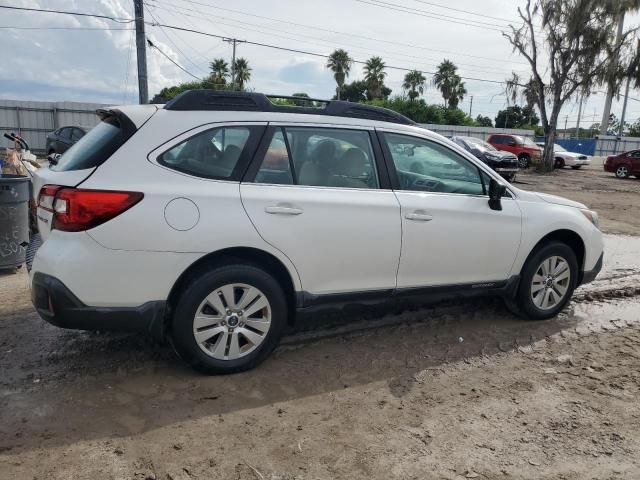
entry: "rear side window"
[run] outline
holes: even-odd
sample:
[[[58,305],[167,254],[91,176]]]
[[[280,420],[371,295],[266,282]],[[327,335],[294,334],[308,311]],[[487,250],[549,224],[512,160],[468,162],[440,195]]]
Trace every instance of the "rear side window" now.
[[[373,151],[368,131],[344,129],[301,127],[283,127],[276,130],[255,179],[256,183],[289,184],[341,188],[375,189],[379,187]]]
[[[241,156],[246,147],[251,134],[251,127],[244,126],[220,127],[201,132],[171,148],[158,157],[158,163],[172,169],[185,173],[201,177],[215,179],[228,179],[232,178],[237,167]]]
[[[114,116],[109,116],[104,119],[84,136],[60,157],[58,164],[50,168],[55,171],[63,171],[80,170],[97,167],[109,158],[129,137],[122,127],[120,121]],[[66,131],[70,134],[72,129],[66,127],[62,132]]]

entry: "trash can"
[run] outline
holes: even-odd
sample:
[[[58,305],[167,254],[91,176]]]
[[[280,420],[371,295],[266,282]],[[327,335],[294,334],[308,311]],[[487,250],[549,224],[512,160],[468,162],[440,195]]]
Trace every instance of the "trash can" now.
[[[0,270],[19,268],[25,261],[26,247],[29,242],[29,203],[30,181],[29,177],[9,174],[0,174]]]

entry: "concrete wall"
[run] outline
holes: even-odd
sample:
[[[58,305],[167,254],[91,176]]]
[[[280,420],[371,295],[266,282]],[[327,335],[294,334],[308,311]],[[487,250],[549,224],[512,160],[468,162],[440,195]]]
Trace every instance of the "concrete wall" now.
[[[74,102],[43,102],[4,100],[0,99],[0,141],[0,145],[3,149],[12,143],[1,135],[6,132],[18,133],[25,138],[32,151],[39,153],[44,153],[47,133],[63,126],[73,125],[93,127],[100,121],[95,114],[95,109],[104,108],[104,104]]]
[[[510,134],[519,135],[523,137],[534,138],[534,133],[532,130],[518,129],[507,129],[488,127],[476,127],[460,126],[431,124],[421,124],[419,125],[444,136],[470,136],[486,140],[490,134]]]

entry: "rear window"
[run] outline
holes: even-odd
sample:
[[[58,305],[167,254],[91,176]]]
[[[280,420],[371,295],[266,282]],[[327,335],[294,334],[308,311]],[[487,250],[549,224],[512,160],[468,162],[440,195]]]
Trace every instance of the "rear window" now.
[[[51,170],[60,171],[82,170],[96,167],[104,162],[127,140],[128,136],[122,129],[120,121],[113,115],[102,120],[97,126],[92,129],[60,157],[57,165],[51,167]]]

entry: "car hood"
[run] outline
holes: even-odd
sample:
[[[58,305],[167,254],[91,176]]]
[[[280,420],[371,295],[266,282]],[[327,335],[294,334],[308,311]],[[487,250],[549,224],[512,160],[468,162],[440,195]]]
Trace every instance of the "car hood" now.
[[[548,203],[566,206],[577,208],[582,208],[580,209],[588,208],[584,204],[567,199],[559,196],[541,193],[536,192],[535,195],[540,199]]]

